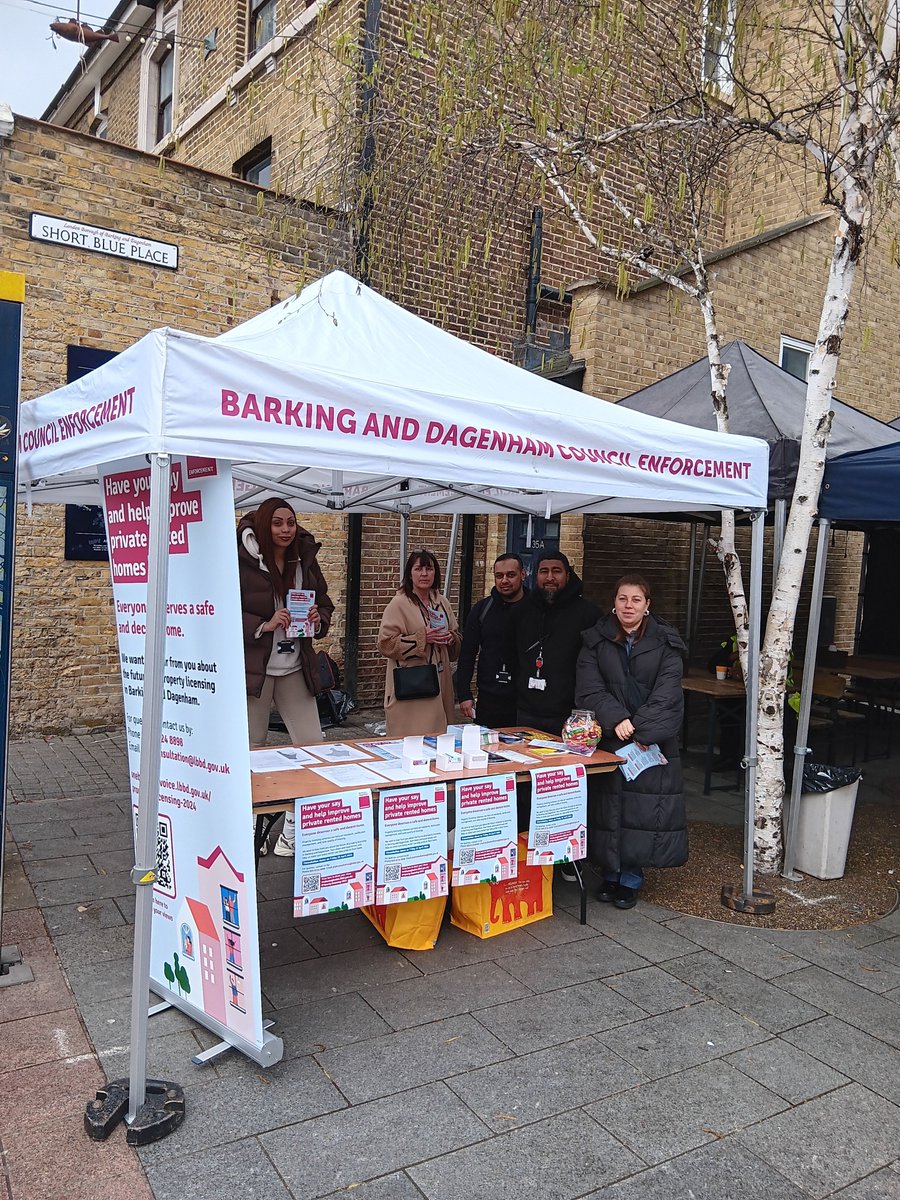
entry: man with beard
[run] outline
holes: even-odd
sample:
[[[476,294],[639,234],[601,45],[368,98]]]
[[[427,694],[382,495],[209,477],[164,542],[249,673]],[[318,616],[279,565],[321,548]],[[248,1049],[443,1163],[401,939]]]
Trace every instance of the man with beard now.
[[[511,668],[513,656],[510,644],[510,621],[513,610],[529,592],[524,586],[523,564],[519,555],[507,553],[497,557],[493,569],[495,584],[490,594],[475,605],[466,621],[456,674],[457,692],[462,714],[469,719],[477,719],[482,726],[495,729],[515,725],[517,720],[516,691]],[[472,699],[472,679],[477,659],[477,705]]]
[[[534,562],[533,590],[511,613],[515,653],[515,675],[517,724],[535,728],[558,738],[574,704],[576,661],[582,646],[581,631],[593,626],[599,618],[599,608],[582,596],[582,581],[572,569],[566,555],[557,550],[543,550]]]

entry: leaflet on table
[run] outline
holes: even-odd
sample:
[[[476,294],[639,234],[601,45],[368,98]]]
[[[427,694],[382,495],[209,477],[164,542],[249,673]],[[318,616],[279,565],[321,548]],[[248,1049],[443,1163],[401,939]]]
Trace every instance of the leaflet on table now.
[[[337,787],[342,788],[381,786],[383,782],[382,777],[366,766],[356,763],[327,766],[317,763],[311,769],[314,774],[324,778]]]
[[[418,768],[413,771],[407,770],[398,762],[380,762],[370,769],[384,780],[395,782],[402,782],[412,779],[423,779],[435,777],[435,772],[425,768]]]
[[[314,590],[298,589],[288,589],[286,603],[291,620],[290,624],[284,633],[287,638],[306,637],[313,637],[315,633],[315,623],[308,619],[310,611],[316,602],[316,594]]]
[[[374,903],[375,889],[373,809],[371,793],[368,789],[357,792],[340,792],[296,801],[296,831],[294,885],[294,917],[347,910]]]
[[[452,882],[454,886],[511,879],[517,877],[517,810],[515,776],[506,774],[458,781],[456,787],[457,803],[454,860]]]
[[[298,747],[285,747],[283,748],[270,748],[251,750],[250,755],[250,770],[255,773],[265,773],[279,771],[296,770],[318,761]]]
[[[376,890],[376,903],[385,904],[440,897],[448,895],[447,830],[446,785],[437,784],[381,792]]]
[[[256,885],[250,794],[250,760],[232,483],[229,465],[212,459],[174,456],[170,468],[168,585],[165,600],[165,650],[156,859],[149,971],[153,989],[219,1033],[260,1048],[264,1041],[260,991]],[[105,466],[100,475],[108,540],[124,698],[124,711],[134,815],[144,798],[139,792],[146,640],[152,602],[147,589],[150,469],[143,457]]]
[[[362,750],[353,745],[340,742],[324,742],[306,746],[302,749],[320,761],[337,764],[363,760],[367,760],[369,756]]]
[[[379,740],[367,741],[361,741],[357,743],[359,748],[387,761],[394,759],[399,761],[402,756],[403,739],[393,739],[384,741]]]
[[[635,779],[644,771],[652,766],[665,765],[668,761],[662,752],[658,744],[651,744],[644,748],[639,747],[636,743],[631,742],[616,750],[616,754],[626,761],[618,765],[626,779],[630,781]]]
[[[580,860],[586,857],[586,839],[587,802],[586,771],[583,764],[569,766],[549,766],[532,769],[532,803],[527,846],[527,865],[541,866]]]

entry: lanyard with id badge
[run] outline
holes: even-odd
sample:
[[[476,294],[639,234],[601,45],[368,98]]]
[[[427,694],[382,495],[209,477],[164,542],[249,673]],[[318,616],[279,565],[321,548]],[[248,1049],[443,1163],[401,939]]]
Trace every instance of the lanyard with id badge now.
[[[546,679],[542,677],[541,673],[543,665],[542,649],[543,651],[542,642],[538,646],[534,666],[534,673],[528,678],[528,689],[542,691],[546,689]]]

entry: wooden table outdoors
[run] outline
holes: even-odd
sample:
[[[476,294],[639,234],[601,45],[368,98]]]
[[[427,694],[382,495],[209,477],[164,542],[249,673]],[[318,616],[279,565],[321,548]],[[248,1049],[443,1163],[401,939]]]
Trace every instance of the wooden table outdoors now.
[[[684,741],[687,735],[688,701],[690,694],[697,694],[705,697],[709,705],[709,715],[706,747],[704,761],[704,781],[703,794],[708,795],[711,790],[711,780],[717,721],[719,717],[719,704],[723,701],[744,701],[746,694],[743,681],[739,679],[718,680],[715,676],[696,668],[690,668],[682,680],[682,688],[685,693]]]
[[[313,766],[307,765],[296,770],[251,773],[251,788],[253,811],[257,818],[255,845],[257,861],[262,844],[277,814],[285,810],[285,803],[340,791],[333,782],[317,774]],[[448,772],[433,770],[429,776],[410,777],[399,782],[386,780],[381,784],[366,785],[375,796],[386,790],[401,789],[417,783],[432,784],[442,781],[448,783],[448,796],[455,781],[500,774],[514,774],[518,783],[531,780],[530,769],[546,766],[583,765],[589,775],[613,772],[623,759],[605,751],[597,750],[590,756],[558,753],[545,756],[531,755],[532,761],[527,764],[514,762],[490,763],[486,768]],[[355,764],[370,767],[376,771],[379,762],[385,762],[359,743],[377,742],[377,738],[329,739],[328,745],[341,744],[364,750],[366,759],[353,760]],[[511,743],[494,743],[485,748],[492,751],[509,750],[528,755],[527,741]],[[539,731],[522,727],[513,727],[499,732],[521,734],[541,740],[559,740]],[[586,894],[580,870],[578,876],[581,893],[581,924],[586,923]]]

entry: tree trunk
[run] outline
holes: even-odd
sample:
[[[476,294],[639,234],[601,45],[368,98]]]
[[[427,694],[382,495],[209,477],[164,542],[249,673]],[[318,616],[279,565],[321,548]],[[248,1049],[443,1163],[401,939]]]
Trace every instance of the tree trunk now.
[[[815,349],[811,358],[797,478],[785,532],[783,551],[775,584],[761,653],[759,717],[757,750],[758,758],[754,851],[755,864],[761,872],[774,873],[780,869],[783,854],[782,813],[785,786],[783,760],[784,738],[783,723],[786,680],[800,588],[825,465],[825,449],[832,426],[831,401],[852,288],[862,248],[868,209],[859,199],[855,205],[846,203],[835,241]],[[813,671],[815,663],[807,663],[804,669]]]

